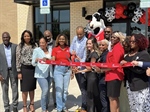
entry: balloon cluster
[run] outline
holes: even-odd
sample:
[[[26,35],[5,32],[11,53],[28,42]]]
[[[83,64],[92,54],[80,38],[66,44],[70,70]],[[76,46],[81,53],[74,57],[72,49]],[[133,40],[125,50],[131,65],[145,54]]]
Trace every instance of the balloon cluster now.
[[[107,16],[107,21],[110,22],[112,22],[115,18],[115,10],[117,10],[113,7],[109,7],[111,8],[106,8],[105,15],[106,18]]]
[[[128,17],[125,15],[124,14],[124,10],[128,7],[121,5],[123,4],[117,3],[115,7],[116,9],[115,18],[117,19],[124,18],[124,19]]]
[[[134,15],[132,19],[133,22],[137,23],[143,14],[143,12],[145,11],[140,8],[136,8],[134,11]]]
[[[144,12],[142,16],[139,18],[141,19],[139,19],[142,24],[145,24],[146,22],[146,12]],[[150,26],[150,8],[148,8],[148,26]]]
[[[146,14],[145,16],[145,11],[142,9],[136,6],[137,5],[133,2],[131,2],[126,6],[125,6],[120,3],[118,3],[114,6],[116,7],[109,7],[105,9],[105,11],[104,15],[106,18],[107,22],[111,22],[115,19],[117,19],[124,18],[122,19],[128,18],[132,19],[132,21],[136,23],[141,22],[139,23],[145,24],[145,18]],[[150,8],[148,9],[149,21],[149,27],[150,25]]]
[[[134,10],[136,9],[136,4],[132,2],[127,5],[127,9],[125,10],[124,11],[124,15],[128,17],[129,18],[133,18],[134,14]]]

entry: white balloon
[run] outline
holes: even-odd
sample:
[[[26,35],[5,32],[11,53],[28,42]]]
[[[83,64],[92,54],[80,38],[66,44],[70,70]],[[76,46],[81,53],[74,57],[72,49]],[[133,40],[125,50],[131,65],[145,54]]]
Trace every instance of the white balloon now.
[[[134,10],[134,14],[138,17],[140,18],[143,14],[142,9],[141,8],[137,8]]]
[[[139,17],[138,17],[135,15],[132,19],[133,22],[137,23],[139,21]]]

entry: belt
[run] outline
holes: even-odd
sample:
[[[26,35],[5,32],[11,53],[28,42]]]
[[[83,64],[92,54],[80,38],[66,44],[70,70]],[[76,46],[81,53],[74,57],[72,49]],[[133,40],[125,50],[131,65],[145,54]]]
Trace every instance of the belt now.
[[[12,67],[8,67],[8,70],[12,70]]]

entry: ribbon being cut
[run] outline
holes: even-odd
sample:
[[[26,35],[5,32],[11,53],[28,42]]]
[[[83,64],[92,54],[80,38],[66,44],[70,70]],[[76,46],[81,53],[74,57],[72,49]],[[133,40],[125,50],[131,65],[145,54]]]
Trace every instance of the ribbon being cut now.
[[[42,58],[39,62],[43,64],[50,64],[55,65],[70,66],[85,66],[83,67],[88,66],[92,66],[90,67],[96,66],[102,68],[111,68],[109,69],[114,68],[125,67],[129,67],[134,66],[129,62],[123,65],[121,65],[118,63],[94,63],[80,62],[64,62],[58,61],[48,60],[44,60],[43,62]]]

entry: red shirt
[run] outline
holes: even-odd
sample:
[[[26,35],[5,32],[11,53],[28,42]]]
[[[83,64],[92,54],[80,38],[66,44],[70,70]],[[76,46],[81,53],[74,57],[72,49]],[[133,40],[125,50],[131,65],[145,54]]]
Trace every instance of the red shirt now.
[[[71,55],[70,54],[68,45],[67,47],[63,49],[59,46],[58,47],[54,47],[52,50],[52,56],[56,57],[55,58],[55,61],[68,62],[69,62],[68,57],[69,59]]]
[[[114,45],[113,50],[112,48],[112,52],[111,50],[107,55],[106,59],[106,63],[120,63],[121,59],[122,61],[124,57],[124,50],[121,44],[120,43],[116,43],[118,44]],[[121,68],[116,68],[118,69],[111,70],[107,72],[106,73],[105,81],[109,81],[117,79],[119,80],[123,80],[124,76],[123,69]]]

